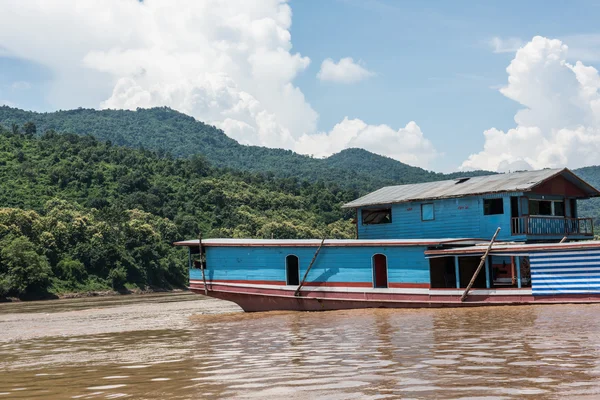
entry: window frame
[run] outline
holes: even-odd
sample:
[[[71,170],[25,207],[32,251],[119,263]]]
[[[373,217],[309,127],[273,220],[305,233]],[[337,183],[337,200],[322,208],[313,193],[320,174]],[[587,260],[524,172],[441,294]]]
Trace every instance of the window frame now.
[[[384,207],[386,208],[365,209],[361,209],[361,225],[370,225],[391,224],[393,221],[393,215],[392,207]],[[385,218],[378,222],[365,222],[365,211],[367,215],[372,214],[379,212],[383,212],[385,211],[390,218]]]
[[[493,198],[483,199],[483,214],[484,216],[503,215],[505,214],[504,207],[504,198],[500,197],[501,198]],[[486,202],[490,203],[493,202],[499,202],[500,205],[501,203],[501,212],[491,212],[492,207],[491,203],[489,208],[490,209],[490,213],[486,213]]]
[[[423,222],[434,221],[435,219],[435,207],[433,202],[429,203],[422,203],[421,206],[421,221]],[[427,219],[424,219],[424,215],[423,210],[424,212],[424,206],[431,206],[431,213],[432,217]]]
[[[565,199],[536,199],[528,198],[528,210],[529,216],[536,217],[549,217],[562,218],[566,218],[566,204]],[[538,214],[531,214],[531,202],[538,202],[536,203],[546,202],[550,203],[550,214],[540,214],[539,211],[540,208],[538,204]],[[556,207],[555,203],[562,203],[562,215],[556,215]]]

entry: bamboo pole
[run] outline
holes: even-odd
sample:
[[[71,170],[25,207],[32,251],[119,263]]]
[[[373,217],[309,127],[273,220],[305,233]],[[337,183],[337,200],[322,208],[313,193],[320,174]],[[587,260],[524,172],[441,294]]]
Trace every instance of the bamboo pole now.
[[[460,299],[461,303],[467,298],[468,294],[482,268],[495,240],[498,234],[501,229],[502,228],[498,227],[489,244],[483,256],[481,257],[481,261],[472,278]]]
[[[294,294],[294,296],[298,297],[300,295],[300,291],[306,280],[309,272],[313,265],[324,243],[325,239],[326,238],[323,238],[312,259],[304,275],[302,280],[299,285]]]
[[[200,232],[199,237],[199,248],[200,264],[203,282],[204,290],[206,296],[208,293],[205,274],[205,268],[203,260],[202,236]]]

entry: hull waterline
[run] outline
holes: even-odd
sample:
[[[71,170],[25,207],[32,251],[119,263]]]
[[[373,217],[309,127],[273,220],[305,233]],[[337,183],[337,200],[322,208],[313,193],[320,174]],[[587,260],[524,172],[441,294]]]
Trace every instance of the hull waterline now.
[[[530,294],[520,294],[527,291],[505,289],[496,291],[482,290],[474,290],[464,302],[460,302],[460,296],[455,290],[448,294],[393,294],[383,295],[376,293],[312,291],[301,292],[299,296],[294,296],[294,292],[275,289],[258,289],[250,287],[237,287],[233,289],[219,285],[208,284],[207,296],[237,303],[245,312],[256,312],[282,310],[297,311],[320,311],[373,308],[444,308],[494,306],[547,304],[567,304],[571,303],[582,304],[600,303],[600,295],[568,295],[534,296]],[[205,295],[204,286],[200,284],[189,287],[192,292]]]

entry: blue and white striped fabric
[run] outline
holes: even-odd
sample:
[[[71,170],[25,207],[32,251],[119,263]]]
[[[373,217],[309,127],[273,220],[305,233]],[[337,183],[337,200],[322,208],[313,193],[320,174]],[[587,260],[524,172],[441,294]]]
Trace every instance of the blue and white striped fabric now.
[[[566,294],[581,294],[600,293],[600,250],[571,250],[573,251],[550,252],[530,254],[530,261],[532,284],[532,292],[534,296],[539,295]]]

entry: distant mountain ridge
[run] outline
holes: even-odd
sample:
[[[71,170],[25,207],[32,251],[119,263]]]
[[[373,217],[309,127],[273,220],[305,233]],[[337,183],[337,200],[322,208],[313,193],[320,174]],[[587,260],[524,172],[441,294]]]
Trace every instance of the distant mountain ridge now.
[[[233,169],[314,182],[334,183],[342,187],[355,189],[361,194],[387,185],[413,183],[446,179],[452,179],[457,177],[490,174],[483,171],[442,174],[411,166],[390,158],[378,155],[362,149],[353,148],[344,150],[327,158],[319,159],[285,150],[243,145],[226,135],[223,131],[177,111],[165,107],[135,110],[105,110],[83,109],[40,113],[2,106],[0,110],[0,124],[10,128],[12,124],[22,125],[30,121],[36,123],[38,135],[48,130],[94,136],[101,140],[108,140],[117,145],[168,152],[177,157],[187,157],[201,153],[212,165]]]

